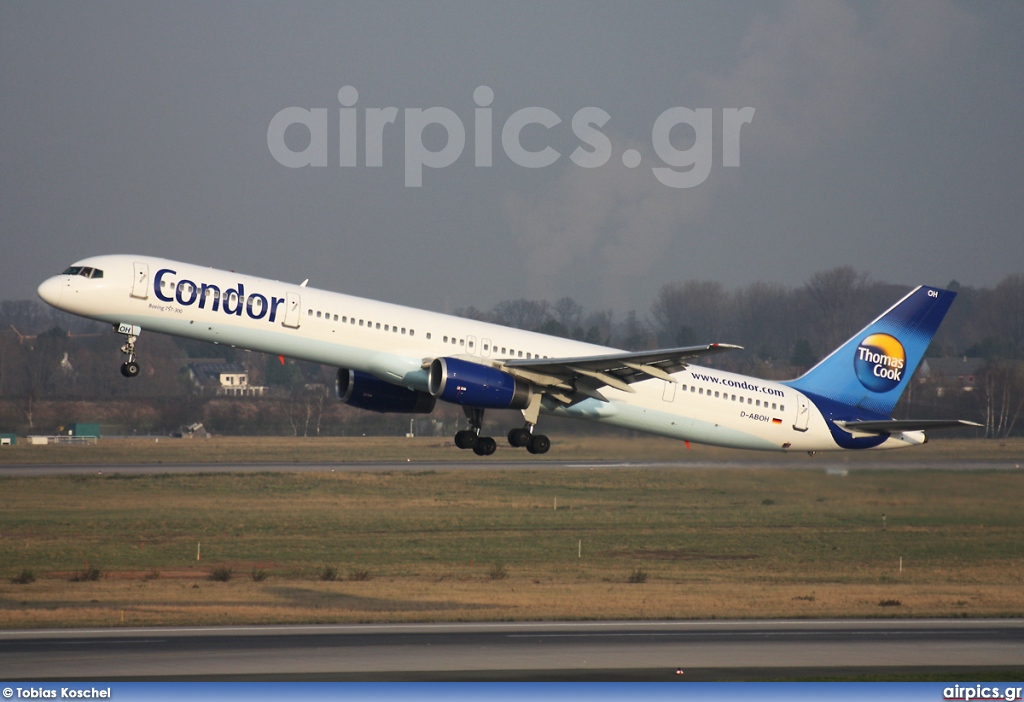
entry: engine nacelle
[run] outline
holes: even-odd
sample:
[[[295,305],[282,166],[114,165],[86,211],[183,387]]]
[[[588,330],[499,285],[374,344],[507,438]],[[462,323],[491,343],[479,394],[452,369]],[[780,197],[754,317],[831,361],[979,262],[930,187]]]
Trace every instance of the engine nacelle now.
[[[532,393],[531,385],[502,370],[469,361],[449,357],[433,359],[429,368],[428,388],[432,396],[448,402],[472,407],[496,409],[523,409],[528,406]]]
[[[336,389],[338,399],[346,404],[362,409],[383,413],[398,413],[429,414],[435,406],[435,398],[428,394],[386,382],[366,373],[345,369],[339,369],[337,374]]]

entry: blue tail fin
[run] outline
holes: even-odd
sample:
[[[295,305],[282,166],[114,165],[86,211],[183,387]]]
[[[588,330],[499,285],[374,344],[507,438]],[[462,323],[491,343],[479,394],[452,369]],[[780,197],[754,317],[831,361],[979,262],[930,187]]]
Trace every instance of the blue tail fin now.
[[[786,383],[797,390],[886,415],[890,415],[921,359],[957,293],[930,287],[919,286],[848,341],[800,377]]]

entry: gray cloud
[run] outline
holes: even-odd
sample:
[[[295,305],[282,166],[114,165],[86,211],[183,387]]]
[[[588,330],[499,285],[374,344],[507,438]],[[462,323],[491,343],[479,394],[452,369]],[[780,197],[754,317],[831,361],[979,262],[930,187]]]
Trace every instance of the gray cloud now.
[[[73,260],[93,253],[138,252],[182,258],[427,307],[487,307],[502,299],[573,296],[588,306],[646,310],[662,283],[689,278],[715,279],[728,287],[760,280],[799,284],[813,272],[847,263],[891,282],[991,284],[1023,267],[1019,241],[1024,143],[1021,131],[1024,9],[1013,4],[724,2],[640,4],[556,2],[477,5],[457,2],[237,5],[52,5],[32,2],[0,4],[0,223],[6,248],[0,263],[0,298],[29,298],[40,280]],[[467,149],[454,165],[424,172],[423,188],[404,188],[403,118],[386,129],[382,167],[286,169],[271,158],[265,138],[272,115],[289,106],[329,109],[331,140],[336,138],[338,91],[345,84],[359,88],[358,109],[447,107],[466,124]],[[714,164],[706,183],[686,190],[667,188],[652,176],[651,126],[659,114],[674,106],[714,109]],[[564,122],[551,130],[527,128],[522,139],[533,150],[548,145],[563,154],[554,165],[536,170],[519,167],[498,152],[501,125],[517,109],[535,105],[553,110]],[[612,116],[602,131],[612,142],[611,160],[599,169],[583,169],[568,159],[579,143],[568,125],[575,111],[597,105]],[[491,168],[473,167],[473,90],[481,84],[494,89],[495,159]],[[723,169],[720,121],[724,107],[756,107],[754,121],[741,130],[741,167]],[[622,166],[622,152],[633,147],[642,157],[637,169]],[[685,149],[687,136],[682,128],[672,142]]]

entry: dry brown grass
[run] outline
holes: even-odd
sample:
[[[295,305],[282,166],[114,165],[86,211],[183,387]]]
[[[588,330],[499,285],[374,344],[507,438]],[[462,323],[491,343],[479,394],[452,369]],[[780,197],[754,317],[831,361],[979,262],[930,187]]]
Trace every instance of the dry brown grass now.
[[[1024,613],[1019,583],[968,585],[893,582],[889,584],[837,583],[796,584],[715,581],[685,582],[653,578],[642,584],[585,580],[555,581],[510,576],[499,581],[486,578],[387,578],[364,582],[270,581],[260,584],[242,578],[217,584],[195,574],[191,579],[153,581],[110,579],[90,585],[87,590],[54,579],[18,592],[18,604],[7,603],[1,616],[4,628],[104,626],[466,621],[575,619],[619,619],[903,617],[1020,616]],[[879,607],[880,600],[897,599],[903,603],[898,607]]]

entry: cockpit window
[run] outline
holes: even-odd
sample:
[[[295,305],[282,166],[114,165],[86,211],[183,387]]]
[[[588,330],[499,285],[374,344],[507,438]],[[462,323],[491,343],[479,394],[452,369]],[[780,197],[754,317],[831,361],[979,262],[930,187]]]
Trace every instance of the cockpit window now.
[[[73,266],[66,269],[63,273],[63,275],[79,275],[88,278],[104,278],[103,270],[90,267]]]

